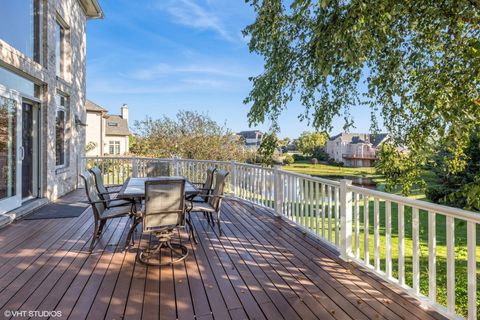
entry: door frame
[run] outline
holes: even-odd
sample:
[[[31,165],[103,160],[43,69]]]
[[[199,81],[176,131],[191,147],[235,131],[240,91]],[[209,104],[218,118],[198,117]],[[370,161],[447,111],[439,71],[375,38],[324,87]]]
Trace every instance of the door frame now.
[[[40,112],[41,108],[38,99],[34,99],[23,95],[21,96],[22,108],[24,103],[31,105],[32,109],[32,142],[33,146],[32,151],[32,178],[32,195],[28,197],[23,198],[22,194],[22,202],[24,202],[36,198],[40,196],[40,142],[41,139],[40,134]],[[22,123],[23,125],[23,118]]]
[[[16,173],[15,177],[16,181],[16,190],[15,195],[10,197],[1,199],[0,202],[0,214],[5,213],[21,206],[22,202],[22,190],[21,186],[22,170],[22,158],[21,154],[22,146],[22,101],[21,96],[19,92],[15,90],[9,89],[1,85],[0,86],[0,96],[16,101],[16,142],[15,159]]]

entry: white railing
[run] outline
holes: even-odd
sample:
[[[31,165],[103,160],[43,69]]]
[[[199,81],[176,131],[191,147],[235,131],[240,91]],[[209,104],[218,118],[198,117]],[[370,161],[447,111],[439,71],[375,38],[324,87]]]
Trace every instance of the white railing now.
[[[348,180],[334,181],[285,171],[278,169],[227,161],[191,160],[174,158],[168,159],[125,157],[88,157],[83,160],[84,168],[99,166],[104,173],[106,184],[121,184],[129,177],[168,175],[182,175],[195,182],[204,181],[208,166],[213,166],[229,171],[226,191],[233,196],[270,209],[277,215],[296,223],[306,232],[313,234],[337,249],[343,259],[353,261],[369,268],[383,278],[400,286],[412,295],[452,318],[464,313],[469,319],[477,319],[477,250],[477,229],[480,222],[480,214],[354,186]],[[467,306],[458,310],[456,301],[467,301]],[[445,285],[436,286],[440,278]]]

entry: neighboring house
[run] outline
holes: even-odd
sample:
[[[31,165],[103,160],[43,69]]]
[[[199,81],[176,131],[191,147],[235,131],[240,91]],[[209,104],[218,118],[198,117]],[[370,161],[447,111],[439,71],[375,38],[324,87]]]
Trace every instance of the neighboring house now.
[[[2,1],[0,12],[0,226],[18,218],[32,209],[75,189],[79,183],[78,177],[85,144],[85,105],[86,23],[87,19],[103,17],[97,0],[16,0],[14,1]]]
[[[86,156],[97,156],[108,155],[113,156],[124,155],[129,152],[129,139],[130,133],[128,127],[128,105],[124,104],[121,108],[121,115],[110,115],[107,110],[87,99],[86,105],[87,115],[86,142],[87,148]]]
[[[341,133],[332,137],[328,140],[325,147],[325,151],[330,158],[338,162],[343,162],[345,166],[352,167],[366,167],[373,166],[375,161],[377,160],[377,155],[378,147],[388,139],[388,134],[373,134]]]
[[[250,130],[248,131],[242,131],[237,134],[238,135],[244,140],[245,144],[246,147],[250,149],[257,149],[260,145],[263,139],[263,135],[264,135],[261,131],[255,130]]]

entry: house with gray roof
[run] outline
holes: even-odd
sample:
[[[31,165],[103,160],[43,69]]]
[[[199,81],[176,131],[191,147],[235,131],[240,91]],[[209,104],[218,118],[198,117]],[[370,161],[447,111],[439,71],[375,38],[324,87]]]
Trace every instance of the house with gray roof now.
[[[264,135],[261,131],[257,130],[248,130],[246,131],[242,131],[237,134],[244,141],[245,145],[246,148],[250,149],[254,149],[256,150],[260,146],[263,139],[263,135]]]
[[[382,133],[377,134],[361,133],[341,133],[331,137],[327,142],[325,146],[325,151],[329,156],[332,159],[338,162],[343,162],[345,166],[352,167],[372,167],[377,159],[377,153],[379,148],[384,142],[388,140],[388,134]]]
[[[86,106],[87,115],[86,142],[86,156],[101,156],[106,155],[115,156],[128,154],[129,150],[129,140],[130,132],[128,126],[128,105],[126,104],[122,105],[120,115],[112,115],[108,113],[108,110],[97,104],[87,99]]]

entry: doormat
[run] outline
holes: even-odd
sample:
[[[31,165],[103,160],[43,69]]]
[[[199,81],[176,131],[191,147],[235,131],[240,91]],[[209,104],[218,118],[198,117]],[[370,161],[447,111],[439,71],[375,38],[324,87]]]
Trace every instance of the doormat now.
[[[85,197],[84,194],[85,191],[80,190],[76,190],[58,199],[56,202],[48,204],[34,211],[24,218],[27,220],[51,219],[64,218],[72,218],[80,216],[89,206],[89,204],[83,201]]]

